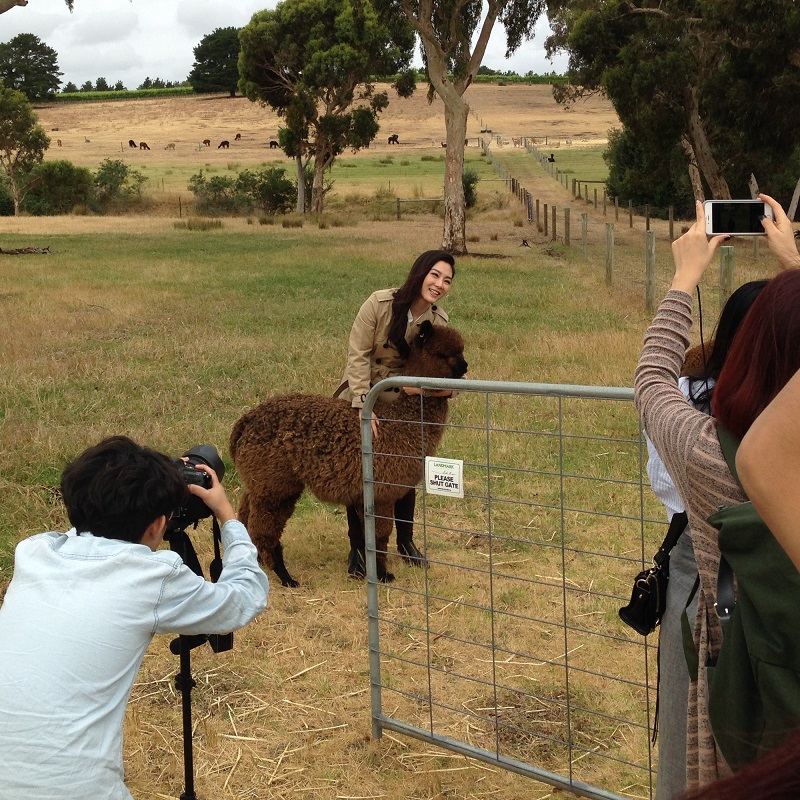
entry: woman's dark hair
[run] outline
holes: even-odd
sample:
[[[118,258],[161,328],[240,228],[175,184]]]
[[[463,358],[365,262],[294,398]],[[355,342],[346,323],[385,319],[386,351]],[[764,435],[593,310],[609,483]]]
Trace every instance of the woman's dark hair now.
[[[772,278],[756,299],[741,325],[719,377],[713,398],[712,408],[715,417],[740,440],[756,418],[800,368],[800,269],[788,269]]]
[[[726,360],[736,333],[753,303],[768,282],[767,280],[758,280],[745,283],[733,292],[723,307],[713,335],[710,354],[704,366],[687,370],[686,374],[691,380],[689,384],[689,398],[696,407],[710,409],[715,383],[718,379]],[[706,381],[712,381],[711,386]]]
[[[425,278],[437,262],[443,261],[450,265],[455,276],[455,260],[452,254],[443,250],[430,250],[421,254],[415,261],[403,285],[395,291],[392,306],[392,316],[389,328],[388,339],[398,350],[404,359],[408,356],[409,348],[405,338],[408,321],[408,312],[412,303],[419,295]]]
[[[794,800],[800,796],[800,731],[791,735],[778,748],[762,757],[734,775],[690,792],[684,796],[684,800]]]
[[[171,459],[162,454],[139,445],[126,436],[114,436],[106,439],[85,451],[63,469],[61,481],[61,493],[71,523],[79,534],[87,532],[99,536],[139,543],[148,526],[161,515],[168,516],[186,502],[190,496],[184,479]]]

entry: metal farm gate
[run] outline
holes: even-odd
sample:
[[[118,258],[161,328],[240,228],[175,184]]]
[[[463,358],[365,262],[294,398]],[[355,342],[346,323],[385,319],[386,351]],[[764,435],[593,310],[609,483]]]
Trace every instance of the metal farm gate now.
[[[364,409],[367,419],[379,392],[394,385],[457,390],[430,484],[417,493],[415,541],[428,560],[424,569],[401,565],[390,542],[389,568],[399,574],[395,583],[381,584],[376,581],[373,455],[381,455],[381,435],[373,442],[369,423],[362,423],[373,734],[378,739],[384,730],[398,732],[589,798],[654,797],[655,752],[650,742],[655,704],[657,647],[622,624],[616,611],[629,600],[633,576],[650,560],[664,536],[665,513],[643,477],[647,452],[629,389],[466,380],[454,381],[401,377],[384,380],[370,392]],[[425,402],[422,398],[420,419],[410,424],[426,435]]]

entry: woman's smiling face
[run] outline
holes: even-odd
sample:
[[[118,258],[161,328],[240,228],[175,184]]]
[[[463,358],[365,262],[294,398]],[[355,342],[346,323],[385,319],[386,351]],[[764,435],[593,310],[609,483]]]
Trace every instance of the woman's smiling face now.
[[[420,298],[430,305],[433,305],[442,299],[449,291],[453,277],[453,269],[446,261],[438,261],[431,269],[424,279],[420,291]]]

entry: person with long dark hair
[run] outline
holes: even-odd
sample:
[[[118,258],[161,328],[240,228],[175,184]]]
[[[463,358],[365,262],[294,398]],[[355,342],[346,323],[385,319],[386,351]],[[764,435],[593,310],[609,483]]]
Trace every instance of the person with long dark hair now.
[[[410,351],[409,345],[425,321],[444,326],[448,324],[448,315],[437,305],[449,292],[455,273],[455,260],[448,251],[430,250],[421,254],[415,261],[402,287],[376,291],[363,303],[353,324],[348,343],[348,358],[343,380],[334,395],[350,401],[352,407],[361,415],[365,399],[372,386],[385,378],[401,374]],[[421,566],[425,559],[413,541],[413,524],[415,505],[415,487],[409,487],[409,491],[395,505],[398,552],[410,563]],[[348,527],[352,553],[364,553],[363,523],[359,508],[347,507]],[[364,576],[366,567],[358,558],[358,563],[350,563],[347,570],[352,576]],[[400,390],[396,388],[382,392],[380,401],[392,402],[398,398]],[[371,420],[373,436],[380,436],[378,419],[374,415]],[[407,387],[406,393],[419,391]]]
[[[771,279],[753,303],[733,341],[713,393],[710,416],[695,408],[678,388],[678,379],[685,356],[692,320],[692,295],[717,249],[727,237],[706,237],[702,203],[697,204],[697,221],[686,234],[672,244],[676,270],[671,287],[646,335],[635,379],[635,400],[646,431],[656,448],[686,507],[700,580],[696,618],[691,621],[700,665],[718,654],[723,634],[714,608],[719,557],[717,531],[706,519],[722,506],[742,503],[746,497],[725,463],[717,435],[717,421],[741,439],[756,417],[800,366],[800,270],[790,268]],[[717,750],[708,715],[708,685],[704,669],[690,678],[686,746],[687,784],[691,789],[727,776],[731,769]],[[764,224],[770,246],[783,267],[797,267],[800,263],[790,222],[776,201],[762,194],[775,213],[775,226]]]
[[[696,612],[696,602],[689,603],[698,572],[692,545],[691,529],[687,526],[671,551],[666,601],[659,628],[658,685],[658,768],[656,786],[656,800],[673,800],[686,790],[686,729],[690,680],[683,649],[681,617],[688,604],[688,614]],[[733,292],[723,308],[711,340],[692,349],[688,354],[677,386],[693,406],[704,413],[710,413],[714,388],[740,325],[755,299],[767,283],[767,279],[747,282]],[[684,504],[654,445],[647,436],[648,454],[647,473],[654,492],[665,507],[668,518],[685,510]]]

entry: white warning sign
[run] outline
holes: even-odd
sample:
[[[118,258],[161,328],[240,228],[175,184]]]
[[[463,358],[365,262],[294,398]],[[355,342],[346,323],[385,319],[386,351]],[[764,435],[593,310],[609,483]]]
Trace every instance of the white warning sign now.
[[[427,493],[463,498],[464,494],[463,485],[463,460],[446,459],[435,457],[425,457],[425,485]]]

